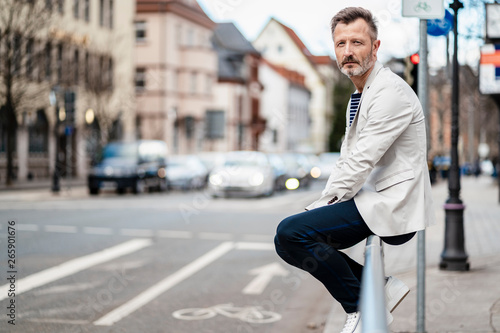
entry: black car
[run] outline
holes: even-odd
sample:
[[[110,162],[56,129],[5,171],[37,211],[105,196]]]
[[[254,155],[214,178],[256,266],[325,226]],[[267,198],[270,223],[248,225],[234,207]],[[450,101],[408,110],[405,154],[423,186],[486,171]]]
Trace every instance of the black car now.
[[[113,189],[120,193],[125,193],[126,189],[131,189],[135,193],[141,193],[148,189],[156,189],[160,191],[165,191],[168,187],[166,176],[166,163],[167,147],[165,142],[153,140],[141,140],[133,142],[113,142],[106,145],[96,160],[88,176],[88,186],[90,194],[94,195],[98,194],[101,189]]]

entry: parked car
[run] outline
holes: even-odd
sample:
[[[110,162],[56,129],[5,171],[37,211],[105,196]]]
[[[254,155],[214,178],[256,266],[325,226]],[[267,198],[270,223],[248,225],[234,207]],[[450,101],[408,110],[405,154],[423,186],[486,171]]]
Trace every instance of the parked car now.
[[[201,152],[196,155],[206,167],[209,173],[218,165],[222,163],[224,159],[224,153],[222,152]]]
[[[198,157],[194,155],[174,155],[169,157],[167,164],[167,178],[170,189],[171,188],[184,190],[199,189],[206,187],[208,176],[208,170]]]
[[[311,173],[312,166],[304,154],[296,153],[284,153],[280,155],[284,162],[286,170],[287,178],[287,189],[294,189],[299,187],[306,188],[310,186],[312,178]],[[290,184],[297,184],[294,186],[290,187],[289,183]]]
[[[141,193],[148,189],[155,189],[162,191],[167,190],[166,167],[167,145],[164,141],[148,140],[143,140],[134,142],[114,142],[107,144],[96,158],[94,163],[88,175],[88,188],[91,195],[97,195],[101,189],[113,189],[120,193],[125,193],[126,189],[131,189],[135,193]]]
[[[214,168],[209,177],[209,190],[213,197],[226,196],[256,196],[271,195],[274,191],[275,181],[273,168],[265,154],[261,152],[249,151],[236,151],[225,154],[223,164]]]
[[[324,152],[326,153],[321,153],[319,156],[319,164],[320,174],[319,179],[328,179],[332,171],[340,156],[340,152]]]
[[[285,164],[282,158],[277,154],[273,153],[268,153],[270,154],[267,154],[269,160],[273,168],[275,180],[275,190],[277,191],[281,191],[286,189],[286,185],[287,177]]]

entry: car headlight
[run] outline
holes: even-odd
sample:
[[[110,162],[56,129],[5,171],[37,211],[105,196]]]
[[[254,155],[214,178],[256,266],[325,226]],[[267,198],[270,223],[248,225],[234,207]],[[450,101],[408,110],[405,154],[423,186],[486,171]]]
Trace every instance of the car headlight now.
[[[297,189],[300,185],[300,183],[298,179],[294,178],[290,178],[286,181],[285,185],[288,190],[293,190]]]
[[[318,167],[313,167],[310,172],[311,176],[314,178],[319,178],[321,175],[321,169]]]
[[[110,176],[114,174],[114,169],[110,166],[106,166],[108,167],[105,167],[103,171],[106,176]]]
[[[223,181],[223,179],[221,175],[219,174],[212,174],[214,175],[210,175],[209,180],[210,183],[215,186],[219,186],[222,185]]]
[[[256,173],[249,178],[249,184],[253,186],[260,186],[264,181],[264,176],[263,174],[259,172],[260,173]]]
[[[165,168],[159,168],[157,172],[158,177],[161,178],[165,178],[166,176],[166,172]]]

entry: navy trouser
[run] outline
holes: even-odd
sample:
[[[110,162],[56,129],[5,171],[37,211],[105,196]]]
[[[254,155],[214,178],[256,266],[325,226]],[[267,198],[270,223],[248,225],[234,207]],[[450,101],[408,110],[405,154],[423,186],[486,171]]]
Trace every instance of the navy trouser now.
[[[275,241],[276,250],[279,256],[288,263],[310,273],[323,284],[334,298],[341,303],[347,314],[357,311],[363,266],[339,250],[348,248],[362,241],[374,233],[370,230],[359,213],[353,200],[347,201],[307,211],[285,218],[278,226]],[[393,245],[400,245],[411,239],[415,233],[390,237],[381,237],[384,242]]]

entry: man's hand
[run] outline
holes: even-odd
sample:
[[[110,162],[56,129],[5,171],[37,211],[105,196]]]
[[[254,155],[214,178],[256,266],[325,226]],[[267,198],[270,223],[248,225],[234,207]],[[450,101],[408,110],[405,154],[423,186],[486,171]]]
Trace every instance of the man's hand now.
[[[337,200],[338,202],[338,197],[336,196],[333,198],[329,201],[328,200],[328,205],[335,203]]]

